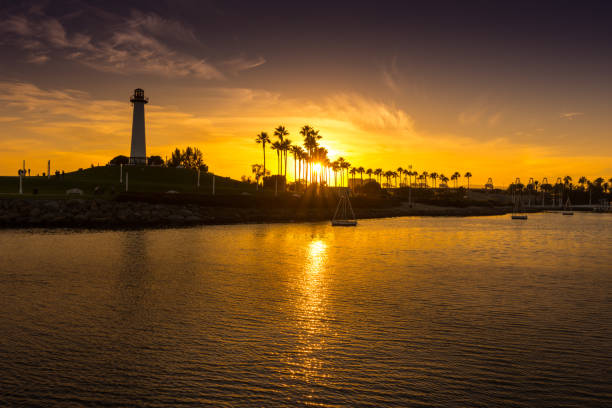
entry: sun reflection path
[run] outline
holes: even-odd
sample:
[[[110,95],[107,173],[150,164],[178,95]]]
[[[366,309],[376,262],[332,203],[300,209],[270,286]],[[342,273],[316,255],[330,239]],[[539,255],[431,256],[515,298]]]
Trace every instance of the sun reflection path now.
[[[321,355],[325,350],[328,327],[328,320],[326,306],[326,293],[325,274],[327,262],[327,244],[321,240],[313,240],[308,246],[302,275],[296,288],[299,292],[299,299],[296,303],[296,326],[298,341],[291,363],[295,368],[291,377],[300,378],[307,381],[320,383],[323,378],[328,376],[324,374]]]

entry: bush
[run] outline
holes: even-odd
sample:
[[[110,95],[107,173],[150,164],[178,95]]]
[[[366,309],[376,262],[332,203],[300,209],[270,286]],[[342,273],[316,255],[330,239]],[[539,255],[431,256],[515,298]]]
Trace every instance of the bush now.
[[[125,165],[129,164],[129,159],[127,156],[121,155],[119,155],[110,160],[109,165],[114,166],[118,166],[121,164]]]

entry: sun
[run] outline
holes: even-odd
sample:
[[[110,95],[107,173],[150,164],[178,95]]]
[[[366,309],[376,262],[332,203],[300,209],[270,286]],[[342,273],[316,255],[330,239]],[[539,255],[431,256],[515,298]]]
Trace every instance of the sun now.
[[[318,174],[320,174],[322,170],[322,167],[320,163],[315,163],[313,166],[313,170]]]

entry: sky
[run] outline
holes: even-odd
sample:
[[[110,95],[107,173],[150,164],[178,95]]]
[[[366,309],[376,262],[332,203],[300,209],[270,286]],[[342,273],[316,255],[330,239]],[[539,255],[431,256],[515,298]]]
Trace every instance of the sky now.
[[[472,172],[472,184],[484,184],[490,176],[496,185],[506,185],[516,178],[554,179],[563,175],[612,178],[612,27],[612,4],[608,2],[528,1],[327,2],[159,1],[53,1],[19,2],[0,0],[0,175],[15,175],[23,160],[33,173],[43,173],[49,158],[54,169],[70,170],[105,163],[118,154],[129,155],[132,111],[128,98],[137,86],[151,99],[146,108],[147,154],[165,157],[176,147],[198,146],[212,172],[237,178],[250,174],[251,164],[263,162],[261,145],[254,143],[256,134],[285,124],[293,142],[300,143],[299,128],[306,123],[319,130],[331,160],[341,156],[357,167],[391,169],[402,168],[447,174]],[[274,168],[275,153],[268,150],[267,161]]]

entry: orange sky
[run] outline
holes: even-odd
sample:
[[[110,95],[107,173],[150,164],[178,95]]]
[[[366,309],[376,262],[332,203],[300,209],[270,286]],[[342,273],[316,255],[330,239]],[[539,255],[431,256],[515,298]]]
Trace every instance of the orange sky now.
[[[302,17],[271,24],[267,10],[243,8],[206,9],[206,5],[181,4],[171,11],[154,1],[138,10],[116,5],[107,9],[53,4],[27,8],[15,5],[0,13],[3,41],[0,45],[0,175],[15,175],[23,159],[35,174],[44,172],[49,158],[53,168],[68,171],[108,161],[118,154],[129,155],[131,124],[129,97],[135,87],[142,87],[151,101],[146,107],[147,153],[164,157],[176,147],[199,146],[212,172],[237,178],[250,173],[250,165],[262,162],[261,146],[253,142],[256,134],[283,124],[289,129],[292,142],[301,142],[297,132],[304,123],[319,129],[332,160],[341,155],[354,165],[388,170],[411,165],[414,170],[450,174],[470,171],[477,186],[492,177],[495,184],[506,185],[516,178],[554,179],[559,176],[612,177],[609,60],[609,41],[591,36],[608,21],[593,21],[591,11],[582,15],[580,9],[561,10],[554,16],[549,10],[487,7],[466,11],[450,3],[448,16],[427,8],[389,10],[358,4],[354,15],[372,16],[358,24],[340,8],[328,7],[315,32],[309,29],[311,10],[302,10]],[[576,19],[573,31],[558,30],[556,17]],[[523,29],[510,36],[503,30],[518,21]],[[268,151],[268,167],[274,169],[275,152]],[[265,24],[253,24],[252,15],[259,14]],[[292,14],[288,4],[275,12]]]
[[[199,106],[189,103],[188,110],[179,106],[163,105],[163,97],[148,91],[151,101],[146,110],[148,154],[166,156],[177,146],[196,145],[202,148],[212,172],[237,178],[250,172],[250,164],[263,162],[261,146],[254,143],[255,134],[263,130],[272,133],[274,127],[282,123],[289,128],[291,141],[301,142],[298,132],[302,125],[308,123],[318,129],[323,136],[321,144],[328,148],[332,159],[342,156],[356,166],[390,169],[412,165],[414,170],[443,173],[449,176],[456,171],[473,173],[473,184],[483,184],[489,176],[498,184],[506,184],[516,177],[552,178],[568,174],[577,179],[581,174],[591,178],[610,175],[610,157],[605,150],[588,154],[572,154],[571,149],[534,143],[518,143],[502,136],[481,141],[456,133],[428,133],[404,110],[358,94],[338,93],[317,101],[287,98],[266,91],[235,88],[214,88],[202,91],[208,93]],[[51,158],[54,169],[72,170],[92,164],[104,164],[117,154],[129,154],[131,123],[131,108],[127,100],[96,100],[83,91],[42,89],[33,84],[3,81],[0,85],[0,98],[7,108],[0,120],[2,159],[0,163],[0,172],[5,175],[15,174],[23,159],[34,173],[46,172],[46,161]],[[268,168],[274,168],[275,153],[267,151]],[[496,126],[481,124],[491,132],[496,132]]]

